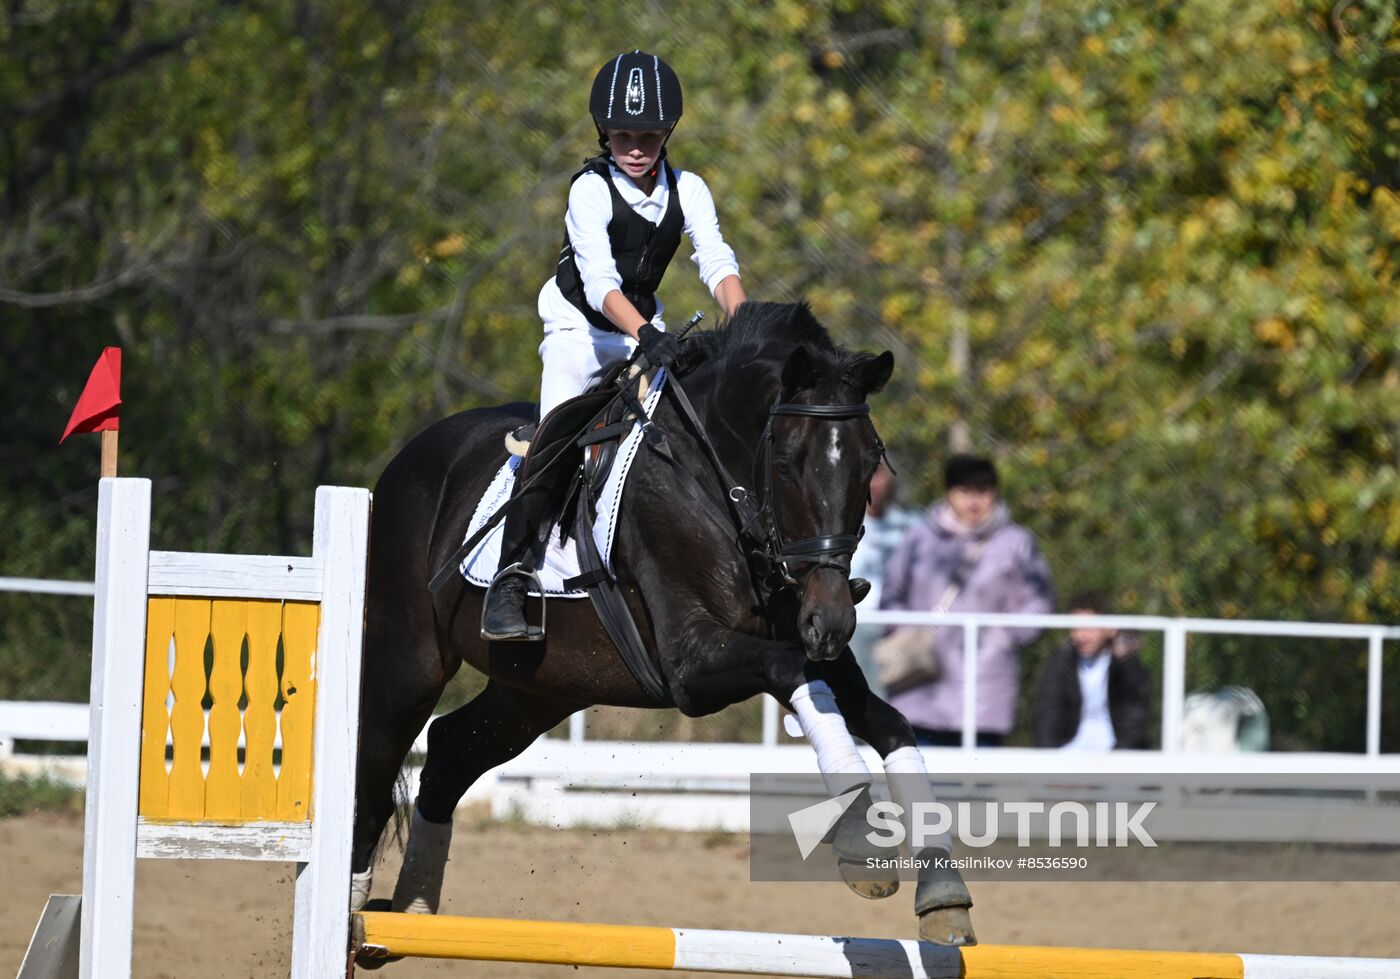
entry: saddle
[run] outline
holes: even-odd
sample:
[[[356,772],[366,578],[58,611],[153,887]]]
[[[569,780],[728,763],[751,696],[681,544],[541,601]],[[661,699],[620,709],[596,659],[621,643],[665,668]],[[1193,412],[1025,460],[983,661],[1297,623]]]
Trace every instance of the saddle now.
[[[561,540],[574,539],[583,573],[564,582],[566,589],[584,588],[623,661],[643,689],[664,707],[675,704],[655,658],[642,640],[624,596],[597,549],[591,530],[599,496],[616,461],[618,449],[641,418],[646,445],[669,461],[675,462],[663,432],[651,426],[642,403],[648,392],[646,374],[634,369],[636,358],[612,364],[601,373],[584,393],[557,406],[530,431],[530,425],[507,434],[504,441],[510,454],[523,456],[516,477],[519,494],[540,493],[548,503],[542,509],[543,534],[549,535],[557,521]],[[429,590],[435,593],[456,576],[458,565],[506,514],[504,507],[465,541],[429,581]],[[567,454],[587,449],[579,465],[570,465]],[[680,333],[682,337],[703,317],[698,312]]]
[[[632,369],[628,363],[620,361],[609,366],[591,382],[585,392],[556,406],[540,423],[523,426],[505,435],[506,448],[510,453],[523,459],[518,479],[528,479],[531,474],[554,464],[560,454],[571,447],[586,450],[581,465],[582,486],[593,504],[611,472],[619,446],[632,429],[648,390],[648,375],[635,372],[624,393],[618,383],[623,371]]]
[[[516,479],[531,485],[526,492],[547,494],[548,501],[541,533],[548,536],[557,517],[561,540],[573,538],[582,573],[563,582],[566,588],[586,588],[595,610],[623,660],[642,688],[665,707],[675,704],[656,661],[644,644],[625,600],[596,545],[592,531],[598,501],[614,465],[623,440],[631,433],[639,418],[645,418],[646,374],[622,375],[631,366],[624,361],[606,370],[586,392],[557,406],[541,422],[526,444],[518,431],[507,436],[507,445],[527,449]],[[670,455],[660,432],[651,431],[647,440],[657,451]],[[561,455],[586,450],[579,466],[570,465]]]

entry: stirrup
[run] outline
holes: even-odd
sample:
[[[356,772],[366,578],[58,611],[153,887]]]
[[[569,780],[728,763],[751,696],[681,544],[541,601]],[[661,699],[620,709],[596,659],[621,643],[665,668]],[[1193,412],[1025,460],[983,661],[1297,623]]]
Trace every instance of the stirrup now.
[[[482,638],[492,641],[531,641],[542,640],[545,636],[547,601],[544,587],[537,572],[527,567],[520,561],[499,570],[488,587],[482,604],[481,631]],[[538,628],[526,623],[526,633],[522,636],[515,636],[504,639],[488,637],[485,628],[486,615],[494,589],[504,580],[512,575],[528,578],[539,593],[541,605],[541,616]],[[525,597],[528,603],[529,595],[528,590]],[[522,605],[522,619],[525,611]]]

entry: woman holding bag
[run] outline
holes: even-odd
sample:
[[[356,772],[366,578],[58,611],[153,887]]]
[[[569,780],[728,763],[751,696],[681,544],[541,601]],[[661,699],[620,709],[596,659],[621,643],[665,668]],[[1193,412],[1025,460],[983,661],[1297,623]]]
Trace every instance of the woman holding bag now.
[[[930,509],[927,519],[910,531],[888,564],[880,605],[882,609],[959,612],[1049,613],[1055,605],[1049,568],[1031,532],[1013,522],[998,496],[998,476],[992,461],[981,457],[955,454],[945,465],[946,497]],[[963,630],[956,625],[931,628],[898,627],[876,645],[876,658],[892,704],[909,718],[921,746],[956,746],[961,744],[963,680]],[[977,687],[977,744],[998,747],[1013,727],[1020,680],[1020,650],[1039,635],[1037,628],[982,628],[979,632]]]

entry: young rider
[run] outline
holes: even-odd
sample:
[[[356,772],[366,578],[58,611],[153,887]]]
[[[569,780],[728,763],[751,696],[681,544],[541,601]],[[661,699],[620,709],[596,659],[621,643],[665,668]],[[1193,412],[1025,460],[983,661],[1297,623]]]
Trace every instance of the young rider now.
[[[639,345],[652,366],[672,367],[679,353],[679,343],[667,334],[656,291],[684,233],[690,238],[701,279],[730,317],[745,299],[735,256],[721,235],[710,190],[697,174],[675,169],[667,159],[666,144],[682,112],[681,86],[673,70],[657,56],[638,51],[618,55],[601,68],[593,83],[589,105],[603,151],[573,177],[565,220],[565,235],[556,271],[540,291],[538,306],[544,325],[540,417],[584,390],[589,379],[606,363],[627,357]],[[483,638],[498,640],[539,638],[523,617],[529,579],[517,572],[531,570],[539,559],[537,526],[547,518],[547,496],[520,497],[508,511],[503,535],[500,566],[488,594],[482,629]]]

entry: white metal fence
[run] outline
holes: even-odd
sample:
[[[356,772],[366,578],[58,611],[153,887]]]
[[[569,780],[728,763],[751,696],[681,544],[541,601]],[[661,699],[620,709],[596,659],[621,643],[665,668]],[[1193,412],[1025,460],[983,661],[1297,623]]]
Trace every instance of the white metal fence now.
[[[8,577],[0,577],[0,591],[25,593],[81,596],[94,597],[95,587],[93,582],[52,579],[43,579]]]
[[[992,627],[1025,627],[1043,629],[1098,627],[1160,633],[1163,638],[1162,713],[1161,743],[1163,752],[1176,752],[1183,748],[1182,725],[1186,692],[1186,656],[1190,636],[1219,635],[1357,640],[1367,642],[1365,754],[1379,757],[1381,745],[1383,654],[1385,641],[1400,640],[1400,627],[1373,625],[1121,615],[954,613],[894,611],[859,612],[860,626],[916,625],[962,627],[964,667],[962,749],[971,751],[976,745],[977,719],[977,665],[980,629]],[[773,699],[765,697],[762,745],[778,744],[779,706]],[[570,741],[585,741],[585,718],[581,712],[570,719]]]
[[[1186,693],[1186,654],[1191,635],[1220,635],[1357,640],[1367,642],[1365,724],[1365,754],[1379,757],[1381,744],[1383,656],[1385,642],[1400,640],[1400,627],[1379,625],[1189,618],[1128,615],[1102,615],[955,613],[861,610],[858,617],[861,626],[919,625],[963,628],[964,677],[962,747],[966,752],[975,748],[977,727],[977,663],[980,629],[1000,627],[1067,629],[1090,626],[1161,633],[1163,640],[1161,709],[1161,751],[1170,754],[1182,750],[1182,723]],[[22,719],[26,728],[41,732],[53,725],[71,728],[71,718],[60,718],[59,704],[46,710],[40,705],[0,704],[0,721],[14,725]],[[15,578],[0,578],[0,591],[59,595],[92,596],[92,582]],[[775,746],[779,743],[780,706],[770,698],[765,698],[760,745]],[[569,741],[578,743],[586,740],[586,717],[582,711],[569,720]],[[0,747],[7,738],[51,740],[40,735],[6,731],[0,722]]]
[[[1165,753],[1182,749],[1182,723],[1186,689],[1186,654],[1190,635],[1220,635],[1361,640],[1367,642],[1366,755],[1379,756],[1381,740],[1383,651],[1385,641],[1400,639],[1400,628],[1374,625],[1113,615],[1042,615],[873,611],[859,615],[861,625],[945,625],[963,627],[964,676],[971,680],[963,689],[963,749],[975,747],[977,698],[976,683],[979,630],[986,627],[1079,628],[1088,626],[1162,633],[1163,639],[1162,718],[1161,745]]]

